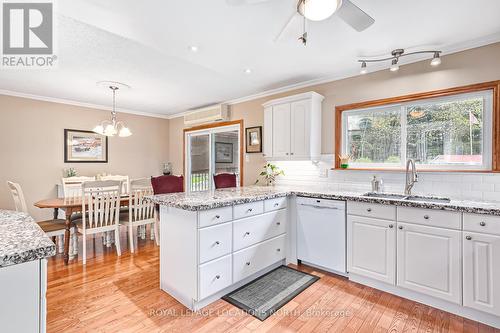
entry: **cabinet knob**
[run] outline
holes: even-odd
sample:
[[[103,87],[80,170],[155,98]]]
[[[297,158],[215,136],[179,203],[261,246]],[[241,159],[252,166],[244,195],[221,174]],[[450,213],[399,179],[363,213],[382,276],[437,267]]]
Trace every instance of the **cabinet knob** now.
[[[274,206],[274,207],[278,207],[279,205],[279,203],[275,203]]]
[[[466,238],[465,236],[466,240],[470,240],[473,238],[470,236],[466,236]]]
[[[428,215],[424,215],[424,219],[428,220],[430,217]]]
[[[281,226],[281,222],[280,222],[275,223],[279,226],[280,224]]]
[[[215,277],[216,279],[220,279],[221,276],[220,275],[216,275]]]
[[[215,218],[218,219],[220,218],[220,215],[216,215]]]
[[[286,155],[289,155],[289,153],[286,153]]]
[[[245,232],[244,236],[250,235],[250,232],[246,231],[248,232]]]
[[[398,229],[402,230],[403,228],[403,226],[398,226]]]
[[[221,242],[217,241],[213,244],[216,245],[220,245],[220,243]]]
[[[291,154],[290,152],[290,155],[294,155],[293,151]]]
[[[393,224],[391,224],[387,227],[392,228],[393,228]]]
[[[486,223],[483,221],[482,220],[479,224],[481,225],[479,226],[486,226]]]
[[[251,263],[250,262],[246,262],[246,265],[249,266],[250,266]]]
[[[282,250],[279,248],[275,251],[280,252]]]
[[[371,212],[373,210],[371,208],[367,208],[367,212]]]
[[[252,212],[253,210],[254,209],[250,208],[246,211],[248,212]]]

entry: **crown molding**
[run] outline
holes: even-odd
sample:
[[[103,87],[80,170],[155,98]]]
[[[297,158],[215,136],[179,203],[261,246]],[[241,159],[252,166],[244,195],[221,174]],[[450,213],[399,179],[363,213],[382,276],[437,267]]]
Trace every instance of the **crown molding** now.
[[[327,83],[360,75],[358,68],[354,71],[347,71],[334,75],[316,79],[306,81],[269,90],[235,99],[230,100],[223,102],[229,105],[232,105],[261,98],[277,94],[283,93],[316,85]],[[442,50],[442,56],[444,56],[495,43],[500,42],[500,33],[496,33],[476,39],[461,43],[451,45],[439,48]],[[423,56],[414,58],[414,60],[401,63],[403,65],[419,62],[428,58]],[[368,72],[373,73],[378,71],[387,69],[389,67],[382,65],[378,66],[371,66],[371,68],[376,70]]]
[[[59,98],[36,95],[7,90],[0,89],[0,95],[4,95],[9,96],[35,100],[75,106],[92,109],[96,109],[104,111],[111,111],[112,107],[110,106],[88,103],[65,99]],[[142,116],[158,118],[165,119],[169,119],[168,115],[159,114],[140,111],[134,110],[129,109],[117,108],[117,112],[137,115]]]

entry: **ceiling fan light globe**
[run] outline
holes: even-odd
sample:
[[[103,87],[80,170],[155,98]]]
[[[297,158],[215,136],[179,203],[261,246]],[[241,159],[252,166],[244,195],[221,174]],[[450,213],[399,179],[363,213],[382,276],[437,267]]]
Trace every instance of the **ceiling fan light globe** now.
[[[301,0],[298,9],[300,14],[312,21],[321,21],[326,19],[333,15],[342,4],[342,0]]]

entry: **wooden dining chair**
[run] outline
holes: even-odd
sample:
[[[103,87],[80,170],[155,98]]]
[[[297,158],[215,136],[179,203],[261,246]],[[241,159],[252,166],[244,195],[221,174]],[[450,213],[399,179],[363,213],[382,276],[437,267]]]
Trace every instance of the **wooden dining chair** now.
[[[215,175],[213,176],[215,187],[216,189],[237,187],[237,176],[236,174],[224,173],[220,173],[222,174]]]
[[[96,181],[95,177],[81,176],[74,176],[72,177],[68,177],[62,178],[62,181],[64,198],[69,200],[74,199],[79,199],[82,195],[82,186],[83,182],[90,181]]]
[[[128,212],[126,213],[121,212],[120,217],[120,224],[128,227],[128,235],[131,252],[134,253],[135,249],[134,240],[138,238],[135,236],[134,231],[138,229],[137,227],[144,227],[149,224],[151,227],[151,233],[155,236],[151,238],[156,240],[156,244],[159,245],[158,240],[158,225],[156,215],[155,204],[144,200],[145,196],[153,195],[153,189],[149,178],[133,180],[130,183],[130,194],[129,199]]]
[[[121,256],[119,229],[120,202],[122,185],[121,181],[116,181],[111,180],[107,181],[91,181],[82,183],[82,218],[75,221],[78,232],[82,235],[83,249],[83,263],[85,266],[87,256],[86,241],[87,235],[93,235],[99,233],[104,233],[110,231],[114,232],[117,255]]]
[[[100,180],[104,181],[109,180],[122,181],[122,194],[128,194],[130,189],[130,181],[129,176],[119,175],[106,175],[100,177]]]
[[[37,223],[47,236],[57,240],[55,243],[57,244],[58,252],[61,253],[64,251],[65,219],[50,219],[52,220],[39,221]],[[13,198],[16,211],[21,212],[28,214],[28,210],[23,191],[20,184],[9,181],[6,182],[11,192]]]

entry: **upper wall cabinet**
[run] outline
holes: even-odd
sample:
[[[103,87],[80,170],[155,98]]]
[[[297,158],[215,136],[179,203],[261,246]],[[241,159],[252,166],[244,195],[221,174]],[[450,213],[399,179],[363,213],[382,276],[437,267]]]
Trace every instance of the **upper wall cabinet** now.
[[[319,160],[321,153],[321,104],[324,98],[322,95],[314,92],[309,92],[277,99],[271,100],[263,104],[264,110],[264,158],[271,160]]]

